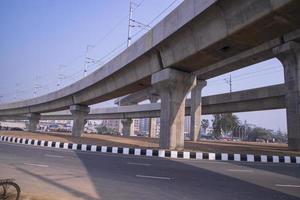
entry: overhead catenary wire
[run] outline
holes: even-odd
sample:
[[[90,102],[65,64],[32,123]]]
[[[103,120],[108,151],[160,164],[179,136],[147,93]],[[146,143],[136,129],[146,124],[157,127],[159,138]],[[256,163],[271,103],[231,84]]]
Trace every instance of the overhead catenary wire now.
[[[283,71],[283,69],[281,65],[274,65],[276,66],[267,67],[269,68],[264,68],[260,70],[258,70],[251,72],[247,72],[240,74],[231,76],[233,77],[231,78],[239,78],[239,77],[247,75],[247,76],[251,74],[254,74],[266,71],[269,71],[278,70],[278,69]],[[217,82],[222,82],[225,80],[221,78],[219,79],[219,78],[214,80],[210,80],[210,83]],[[225,74],[221,75],[223,76],[227,75]],[[235,72],[229,72],[232,73],[237,73]]]
[[[109,29],[106,33],[101,39],[97,40],[97,42],[92,46],[96,46],[98,45],[102,42],[114,31],[115,31],[118,26],[120,26],[121,22],[127,19],[127,15],[122,17],[121,18],[111,29]],[[66,66],[62,71],[61,69],[61,73],[69,67],[70,67],[72,63],[73,63],[79,59],[85,57],[85,53],[82,53],[78,55],[65,64],[63,65]],[[145,0],[143,0],[138,3],[136,3],[136,7],[133,9],[134,11],[140,7],[144,1]],[[43,79],[50,76],[49,75],[48,73],[44,73],[46,74],[41,74],[38,76],[43,78]],[[56,82],[58,81],[56,80],[54,81],[50,81],[49,83],[41,84],[39,85],[47,85],[50,83]],[[66,75],[65,77],[69,77],[63,79],[69,79],[67,78],[73,79],[75,79],[71,77]],[[10,94],[14,94],[14,92],[10,93],[4,93],[4,95]],[[28,89],[24,90],[29,92],[32,89]],[[41,86],[40,89],[45,87],[43,87]],[[60,82],[66,82],[64,81],[66,80],[62,81]],[[81,73],[83,71],[81,70],[80,70]],[[75,73],[77,76],[77,72]],[[79,74],[79,70],[78,72]],[[56,83],[55,85],[57,85]]]
[[[109,52],[100,58],[99,59],[95,59],[95,62],[91,62],[89,66],[90,69],[93,69],[98,68],[102,66],[109,60],[114,56],[114,53],[118,52],[124,48],[126,48],[125,43],[126,45],[126,41],[120,44]],[[107,33],[94,44],[95,46],[101,44],[101,42],[105,40],[112,32],[116,30],[123,20],[127,19],[128,15],[126,15],[119,20]],[[64,85],[71,80],[76,82],[80,76],[81,72],[82,74],[82,69],[75,72],[70,75],[66,75],[62,81],[61,79],[61,83],[60,86]],[[179,0],[174,0],[164,9],[156,16],[146,24],[142,24],[149,27],[151,27],[154,22],[160,17],[178,1]],[[269,70],[273,70],[275,73],[278,71],[274,71],[274,67],[270,68],[261,70],[254,72],[250,72],[243,74],[237,75],[232,77],[235,81],[242,80],[242,78],[238,78],[245,75],[247,79],[248,78],[251,78],[250,74],[253,74]],[[67,63],[66,66],[69,66],[76,61],[81,58],[85,56],[83,52]],[[51,87],[49,83],[44,83],[46,84],[39,84],[39,90],[47,90],[44,88],[48,88],[47,91],[51,90],[52,85]],[[135,38],[142,32],[146,30],[144,29],[140,29],[140,30],[133,34],[131,38]],[[26,90],[23,90],[19,93],[31,92],[31,88]],[[8,94],[16,94],[13,92],[9,93],[1,93],[2,96],[6,96]],[[224,81],[224,79],[220,80],[214,80],[211,82],[220,81]],[[50,83],[57,82],[56,79],[55,81],[51,81]],[[52,90],[58,88],[54,86]],[[143,1],[141,1],[139,6],[140,6]],[[271,74],[273,73],[268,73]]]
[[[127,15],[122,17],[121,18],[106,34],[100,39],[95,43],[91,46],[95,47],[105,40],[113,31],[115,31],[118,26],[120,26],[121,22],[127,19]],[[101,62],[105,56],[106,57],[110,55],[119,49],[123,44],[123,43],[117,47],[115,48],[107,54],[101,58]],[[135,3],[135,8],[133,8],[133,12],[134,11],[140,7],[144,1],[145,0],[143,0],[138,3]],[[82,54],[78,56],[73,60],[77,60],[79,58],[84,57],[84,54]],[[91,61],[94,64],[96,64],[100,62],[99,58],[98,60],[95,60],[95,62]],[[82,71],[83,70],[80,70],[75,73],[76,75]],[[69,77],[65,79],[65,80],[69,78],[74,79],[74,77],[66,76]],[[89,59],[94,60],[94,59],[89,58]],[[67,66],[69,65],[64,65]]]
[[[172,4],[170,4],[164,9],[155,17],[149,22],[145,25],[148,27],[151,27],[154,22],[170,8],[179,0],[175,0],[170,3]],[[146,29],[142,29],[136,32],[136,33],[131,36],[134,37],[135,37],[143,31]]]
[[[249,79],[258,77],[265,76],[273,75],[277,73],[282,73],[282,70],[284,69],[278,68],[276,70],[276,66],[274,70],[274,68],[268,68],[252,72],[250,74],[248,73],[241,74],[236,76],[231,76],[236,78],[232,81],[237,82]],[[219,85],[224,85],[224,79],[222,78],[218,80],[216,80],[213,82],[208,82],[210,83],[206,86],[209,87]],[[15,92],[12,92],[8,93],[1,93],[0,95],[4,96],[1,98],[3,99],[8,95],[15,94]],[[18,92],[18,94],[28,93],[31,90],[25,90],[19,89]],[[79,71],[73,74],[74,75],[80,75],[81,71]],[[272,69],[272,71],[270,74],[270,69]],[[256,74],[258,75],[253,76],[253,74]],[[266,72],[265,73],[261,73],[262,72]],[[40,87],[44,87],[46,86],[42,86]],[[260,74],[258,74],[256,73],[260,73]]]
[[[273,71],[271,72],[273,73],[268,72],[259,74],[255,76],[251,75],[252,76],[241,77],[237,79],[233,79],[232,82],[236,82],[249,79],[258,77],[262,76],[266,76],[273,75],[277,73],[282,72],[282,70],[278,69]],[[224,84],[224,79],[221,79],[217,81],[223,81],[221,82],[216,82],[207,84],[206,88],[207,87],[214,86]]]

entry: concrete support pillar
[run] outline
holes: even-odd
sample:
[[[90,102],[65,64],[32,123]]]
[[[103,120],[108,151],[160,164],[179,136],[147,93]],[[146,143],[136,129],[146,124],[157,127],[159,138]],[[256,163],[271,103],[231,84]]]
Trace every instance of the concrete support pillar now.
[[[122,132],[124,136],[134,136],[134,129],[133,125],[134,127],[133,120],[129,118],[127,119],[122,119],[121,121],[123,128],[122,127]]]
[[[132,119],[130,118],[126,118],[128,119],[122,119],[120,120],[120,124],[122,124],[122,127],[121,132],[123,135],[124,136],[135,136],[134,131],[134,124]],[[120,106],[126,106],[133,105],[137,104],[137,102],[123,103],[121,102],[117,105]],[[121,128],[121,125],[120,126]]]
[[[149,137],[151,138],[155,138],[156,136],[156,118],[149,118],[149,123],[148,121],[149,125],[148,125],[149,127]],[[157,96],[153,96],[149,99],[151,103],[157,103],[157,102],[159,99],[159,97]]]
[[[29,120],[28,129],[29,132],[36,132],[37,129],[39,124],[39,121],[41,117],[39,113],[30,113],[26,115],[27,119]]]
[[[287,90],[286,97],[286,108],[287,118],[288,140],[288,148],[291,150],[295,150],[300,151],[300,44],[295,42],[290,42],[273,49],[273,51],[278,59],[281,61],[284,67],[284,74],[286,89]]]
[[[85,118],[88,113],[90,112],[90,108],[88,106],[80,105],[74,105],[70,106],[70,111],[72,114],[73,121],[72,136],[75,137],[81,137],[81,136],[84,132],[84,127],[87,121]]]
[[[161,148],[170,149],[175,149],[180,150],[184,148],[184,126],[185,106],[185,102],[187,94],[196,83],[196,77],[188,73],[184,72],[173,69],[168,68],[163,70],[152,75],[151,81],[153,86],[157,91],[161,98],[160,135],[160,141],[159,143]]]
[[[207,82],[202,80],[197,80],[197,85],[193,87],[193,88],[191,91],[191,108],[190,113],[191,117],[190,126],[190,137],[192,141],[197,141],[200,135],[201,128],[201,124],[202,106],[202,95],[201,95],[203,87],[207,86]]]

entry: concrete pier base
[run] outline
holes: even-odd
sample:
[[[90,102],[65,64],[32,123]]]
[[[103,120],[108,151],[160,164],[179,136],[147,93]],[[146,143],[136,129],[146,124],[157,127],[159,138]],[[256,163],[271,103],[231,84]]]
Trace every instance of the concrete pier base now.
[[[70,111],[72,114],[73,121],[72,136],[75,137],[81,137],[81,136],[84,132],[84,127],[87,121],[85,119],[86,115],[90,112],[90,108],[88,106],[78,105],[74,105],[70,106]]]
[[[284,74],[286,90],[287,91],[285,99],[286,101],[287,127],[288,131],[288,148],[291,150],[295,150],[300,151],[300,44],[295,42],[290,42],[273,49],[273,51],[278,59],[280,60],[284,67]]]
[[[161,99],[160,134],[160,141],[159,143],[161,148],[170,149],[175,149],[180,150],[184,148],[184,127],[185,105],[186,95],[196,83],[196,77],[188,73],[184,72],[173,69],[168,68],[163,70],[152,75],[152,84],[159,94]]]
[[[202,80],[197,80],[197,85],[193,87],[193,88],[191,91],[191,109],[190,113],[191,117],[190,126],[190,137],[192,141],[197,141],[199,138],[201,129],[201,125],[202,105],[202,95],[201,95],[203,87],[207,86],[207,82]]]
[[[36,132],[37,128],[38,130],[39,121],[41,117],[42,116],[38,113],[30,113],[26,115],[27,119],[29,120],[28,127],[27,127],[29,132]]]
[[[155,138],[156,136],[156,118],[149,118],[149,122],[148,120],[149,126],[149,137],[151,138]],[[159,98],[158,96],[154,96],[152,95],[150,99],[149,98],[150,103],[158,103],[156,102],[160,99]]]
[[[124,136],[134,136],[133,124],[133,120],[129,118],[127,119],[122,119],[121,122],[123,127],[122,128],[122,132]]]

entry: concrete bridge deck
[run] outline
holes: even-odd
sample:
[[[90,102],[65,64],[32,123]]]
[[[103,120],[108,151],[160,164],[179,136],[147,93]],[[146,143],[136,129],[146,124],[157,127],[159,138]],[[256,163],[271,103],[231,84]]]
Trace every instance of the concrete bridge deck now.
[[[202,114],[212,114],[234,112],[240,112],[275,109],[282,109],[286,107],[285,102],[285,84],[280,84],[278,85],[264,87],[229,93],[208,96],[204,96],[202,100]],[[161,103],[153,103],[151,104],[133,105],[116,107],[92,109],[85,119],[89,120],[96,119],[117,119],[140,118],[151,118],[160,117]],[[61,111],[50,113],[45,113],[41,115],[41,120],[71,120],[73,119],[70,111],[66,110],[67,111]],[[0,116],[0,119],[19,119],[25,120],[28,118],[22,114],[17,116]],[[190,115],[190,109],[191,105],[190,99],[187,99],[185,107],[185,115]]]
[[[90,110],[88,106],[152,87],[160,97],[161,103],[160,115],[161,119],[161,133],[160,144],[162,148],[178,149],[183,148],[183,124],[186,96],[190,91],[192,95],[190,106],[192,137],[195,141],[200,129],[201,113],[234,112],[262,109],[287,108],[287,116],[289,148],[300,150],[300,79],[299,75],[300,67],[300,2],[296,0],[208,0],[204,1],[194,0],[186,0],[159,23],[132,45],[102,67],[85,78],[74,83],[60,90],[32,99],[0,105],[0,116],[13,116],[25,114],[30,121],[29,129],[34,131],[43,113],[70,109],[74,123],[73,130],[74,136],[81,136],[86,117]],[[223,104],[216,96],[212,102],[201,110],[202,101],[201,90],[205,84],[205,80],[273,57],[278,58],[284,66],[285,84],[285,95],[280,97],[252,99],[252,93],[244,94],[243,102],[233,102],[234,96]],[[127,119],[124,123],[128,132],[131,121]],[[203,98],[203,104],[207,101]]]
[[[118,56],[85,78],[58,91],[43,96],[28,100],[0,105],[0,115],[10,115],[30,113],[40,113],[67,109],[73,104],[89,105],[101,102],[131,93],[149,87],[151,83],[151,75],[165,68],[171,67],[188,72],[194,72],[200,69],[206,71],[211,65],[236,55],[243,51],[249,50],[272,40],[278,45],[291,40],[290,33],[299,28],[300,20],[299,1],[295,0],[283,1],[256,0],[234,1],[221,0],[217,1],[211,0],[205,1],[191,0],[184,2],[146,34]],[[216,76],[224,73],[220,68],[212,74]]]

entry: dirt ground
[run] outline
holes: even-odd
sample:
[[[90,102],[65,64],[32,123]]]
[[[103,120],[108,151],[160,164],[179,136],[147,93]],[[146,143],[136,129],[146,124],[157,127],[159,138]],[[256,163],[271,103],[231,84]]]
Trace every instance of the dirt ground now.
[[[85,134],[80,138],[71,137],[70,133],[36,133],[17,131],[0,131],[0,135],[19,137],[31,139],[45,140],[59,142],[77,143],[98,145],[105,146],[130,147],[151,148],[159,148],[158,142],[159,142],[158,138],[136,137],[121,136],[107,135]],[[185,151],[194,151],[209,152],[250,154],[265,155],[293,155],[300,156],[300,152],[294,151],[289,151],[286,144],[268,144],[252,142],[213,141],[212,141],[205,140],[196,142],[185,141]]]

